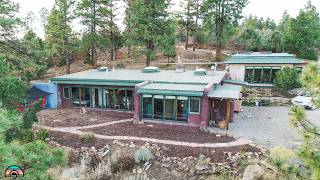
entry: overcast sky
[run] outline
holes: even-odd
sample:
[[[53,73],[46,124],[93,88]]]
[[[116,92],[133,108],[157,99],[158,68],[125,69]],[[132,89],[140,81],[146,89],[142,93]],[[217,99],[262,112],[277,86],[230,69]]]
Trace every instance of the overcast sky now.
[[[294,17],[298,14],[300,9],[306,4],[307,0],[249,0],[250,2],[244,10],[243,14],[246,15],[250,15],[250,14],[265,18],[270,17],[278,22],[283,14],[284,10],[287,10],[290,15]],[[30,10],[35,14],[38,15],[40,9],[43,7],[47,8],[49,11],[53,6],[55,0],[12,0],[20,4],[20,8],[19,17],[25,17]],[[38,35],[43,38],[43,31],[41,27],[40,23],[33,23],[33,27]],[[320,12],[320,0],[311,0],[313,4],[317,7],[318,12]],[[120,19],[117,24],[122,27],[121,17],[118,18]],[[175,4],[179,4],[179,0],[173,0]],[[121,11],[122,16],[125,11]],[[75,23],[74,26],[78,26]]]

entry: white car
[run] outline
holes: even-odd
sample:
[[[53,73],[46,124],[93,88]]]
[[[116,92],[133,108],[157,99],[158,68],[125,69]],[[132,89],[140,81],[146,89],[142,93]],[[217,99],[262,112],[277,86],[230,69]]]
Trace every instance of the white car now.
[[[303,92],[302,92],[297,96],[292,99],[292,103],[297,106],[302,106],[307,109],[312,110],[316,109],[317,108],[314,102],[312,97],[309,93]]]

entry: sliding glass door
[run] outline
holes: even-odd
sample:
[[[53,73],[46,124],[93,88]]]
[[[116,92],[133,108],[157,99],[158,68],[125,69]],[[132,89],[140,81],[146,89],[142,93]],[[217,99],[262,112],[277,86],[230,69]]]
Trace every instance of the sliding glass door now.
[[[180,122],[187,121],[188,119],[189,111],[189,107],[188,102],[189,102],[187,97],[177,97],[177,121],[182,121]]]
[[[176,110],[175,109],[176,97],[174,96],[166,96],[165,99],[165,120],[174,120],[176,119],[175,112]]]
[[[164,111],[164,100],[162,95],[158,95],[154,96],[154,104],[153,108],[154,114],[154,119],[159,119],[159,120],[163,119]]]
[[[144,119],[148,119],[166,121],[186,122],[188,121],[190,105],[189,107],[189,97],[175,96],[152,95],[142,95],[142,116]],[[197,108],[199,108],[199,104],[198,103]]]
[[[142,101],[142,117],[146,119],[152,119],[153,117],[153,107],[152,109],[153,100],[152,95],[143,95],[142,98],[143,96]]]

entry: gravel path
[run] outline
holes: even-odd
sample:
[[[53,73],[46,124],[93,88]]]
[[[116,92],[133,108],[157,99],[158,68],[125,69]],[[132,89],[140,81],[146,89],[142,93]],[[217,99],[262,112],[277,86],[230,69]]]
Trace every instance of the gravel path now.
[[[271,148],[277,146],[281,146],[286,147],[292,149],[296,148],[300,142],[300,138],[297,132],[290,124],[289,120],[290,116],[289,115],[290,107],[278,106],[273,106],[271,107],[242,107],[243,111],[239,113],[235,114],[234,123],[229,124],[229,129],[228,133],[232,134],[235,137],[239,137],[249,139],[253,141],[253,142],[266,148]],[[313,122],[320,127],[320,110],[319,109],[312,111],[306,111],[307,118]],[[213,128],[212,131],[217,132],[226,132]]]

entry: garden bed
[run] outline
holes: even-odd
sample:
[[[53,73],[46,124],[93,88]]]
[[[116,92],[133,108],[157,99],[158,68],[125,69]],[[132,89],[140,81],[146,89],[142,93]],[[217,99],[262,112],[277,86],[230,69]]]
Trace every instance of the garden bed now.
[[[48,110],[44,110],[40,112],[37,114],[40,122],[44,125],[52,127],[71,127],[97,124],[114,121],[125,119],[133,118],[133,113],[127,112],[110,111],[106,110],[100,110],[86,109],[86,113],[81,115],[80,111],[82,111],[78,108],[76,109],[68,109]]]
[[[212,162],[223,162],[226,160],[225,153],[230,151],[233,155],[238,152],[257,152],[261,151],[257,148],[249,145],[245,145],[233,147],[209,148],[195,148],[183,146],[167,145],[161,144],[157,144],[164,149],[166,149],[161,156],[168,157],[177,157],[182,158],[192,156],[197,157],[201,154],[211,158]],[[107,144],[113,146],[113,140],[108,140],[96,138],[94,142],[90,144],[86,144],[82,141],[80,136],[75,134],[59,132],[55,132],[51,131],[50,134],[53,140],[64,146],[75,148],[88,147],[94,147],[97,149],[104,147]],[[120,141],[123,143],[129,143],[133,142],[135,145],[140,146],[146,143],[142,141]]]
[[[130,136],[151,138],[165,140],[170,140],[187,142],[204,143],[222,143],[234,141],[235,139],[231,137],[222,136],[218,137],[213,133],[208,133],[201,131],[199,127],[194,127],[179,125],[154,124],[147,123],[141,124],[135,124],[132,122],[125,122],[97,128],[85,129],[83,131],[96,133],[97,134],[112,136]]]

